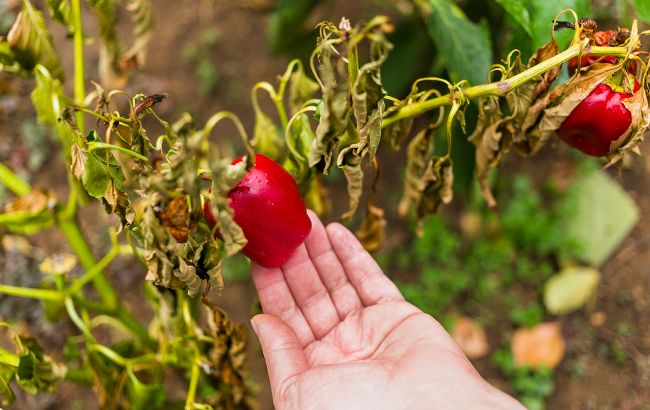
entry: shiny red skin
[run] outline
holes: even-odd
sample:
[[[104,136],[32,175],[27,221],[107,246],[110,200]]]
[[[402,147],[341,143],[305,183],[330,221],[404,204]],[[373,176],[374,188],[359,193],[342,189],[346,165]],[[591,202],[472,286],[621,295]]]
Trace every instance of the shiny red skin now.
[[[242,252],[254,262],[268,268],[276,268],[282,266],[305,240],[311,229],[311,222],[298,188],[293,178],[286,170],[273,160],[261,154],[256,154],[255,165],[247,174],[228,194],[235,221],[242,229],[248,241]],[[216,222],[210,209],[210,205],[207,201],[204,207],[204,214],[209,224],[214,227]],[[242,161],[241,157],[231,163],[235,164]]]
[[[633,94],[613,91],[609,85],[601,83],[574,109],[561,125],[557,132],[560,138],[568,144],[586,154],[594,156],[604,156],[610,153],[611,144],[618,139],[629,127],[631,123],[631,112],[623,105],[622,101],[633,96]],[[639,83],[635,80],[634,92],[638,91],[640,87]]]

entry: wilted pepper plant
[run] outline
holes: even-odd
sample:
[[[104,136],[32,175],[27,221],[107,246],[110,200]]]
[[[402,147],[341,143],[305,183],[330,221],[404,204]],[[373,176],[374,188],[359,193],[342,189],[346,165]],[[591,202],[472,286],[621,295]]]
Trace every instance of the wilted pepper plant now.
[[[80,0],[46,2],[52,19],[66,27],[74,44],[74,96],[66,96],[61,82],[64,74],[42,14],[27,0],[7,38],[0,41],[0,70],[36,79],[31,97],[40,122],[48,125],[59,139],[69,171],[70,196],[63,202],[45,188],[29,185],[0,163],[0,182],[17,196],[0,214],[0,226],[12,232],[25,235],[57,226],[86,272],[79,278],[69,274],[74,264],[69,257],[50,255],[40,267],[56,289],[0,285],[2,294],[32,298],[62,307],[81,334],[70,338],[67,345],[78,353],[69,363],[55,363],[31,336],[15,331],[9,323],[3,323],[15,340],[15,352],[0,350],[0,393],[6,406],[13,400],[11,380],[30,393],[53,390],[63,378],[94,386],[103,407],[116,402],[121,408],[163,408],[167,399],[163,378],[164,369],[173,368],[188,382],[185,409],[254,408],[253,390],[246,369],[246,332],[207,297],[212,288],[223,293],[222,257],[242,252],[258,263],[276,266],[286,260],[310,231],[305,206],[325,214],[328,200],[322,176],[338,167],[346,178],[349,198],[344,220],[356,215],[364,190],[364,174],[374,168],[375,179],[383,163],[376,153],[382,142],[394,148],[406,146],[407,161],[404,188],[398,211],[401,216],[413,215],[419,221],[453,199],[452,127],[457,120],[464,128],[464,112],[471,100],[478,99],[478,124],[468,137],[476,147],[476,174],[488,205],[496,207],[487,176],[512,148],[524,155],[536,154],[556,134],[569,144],[612,165],[635,151],[650,123],[647,77],[649,69],[647,53],[640,49],[642,35],[635,22],[629,30],[599,32],[593,19],[580,19],[569,10],[570,22],[557,19],[549,29],[550,41],[525,62],[517,49],[490,71],[487,84],[475,85],[432,77],[417,79],[405,98],[388,96],[382,84],[381,68],[392,48],[386,36],[394,29],[389,18],[380,16],[356,25],[347,20],[320,23],[316,47],[308,64],[293,59],[275,84],[260,82],[252,89],[252,103],[256,118],[251,139],[246,126],[231,112],[218,112],[200,125],[187,113],[172,121],[159,117],[154,110],[168,95],[133,95],[105,86],[125,81],[128,71],[141,64],[153,26],[151,4],[146,0],[127,1],[134,20],[134,45],[124,53],[116,35],[113,2],[87,1],[96,15],[102,36],[100,70],[106,84],[95,83],[89,94],[84,73],[84,35],[81,24]],[[156,315],[146,328],[126,309],[103,270],[122,253],[131,254],[146,270],[144,292]],[[120,224],[109,229],[112,248],[98,261],[78,226],[77,211],[87,198],[95,198]],[[384,235],[384,211],[375,204],[376,190],[373,185],[357,235],[368,249],[378,249]],[[219,144],[219,124],[231,121],[240,136],[242,158],[228,158]],[[128,334],[128,341],[108,346],[96,336],[95,327],[108,325]],[[575,31],[572,43],[561,53],[552,33],[564,27]],[[434,155],[434,134],[444,124],[447,137],[446,155]],[[166,132],[154,137],[143,125],[143,117],[151,116]],[[555,86],[561,65],[568,62],[574,71],[568,82]],[[269,96],[276,112],[266,114],[257,100],[262,92]],[[254,175],[266,180],[263,193],[253,196]],[[255,223],[254,213],[268,211],[269,224]],[[411,135],[417,117],[424,117],[429,124]],[[90,299],[87,287],[92,284],[99,300]],[[269,206],[270,201],[282,201],[282,208]]]

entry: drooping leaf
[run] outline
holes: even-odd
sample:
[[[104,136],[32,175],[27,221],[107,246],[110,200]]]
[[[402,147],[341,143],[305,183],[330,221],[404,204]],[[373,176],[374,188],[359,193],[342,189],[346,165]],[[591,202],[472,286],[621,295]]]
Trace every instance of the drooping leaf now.
[[[19,335],[21,351],[19,355],[20,359],[16,375],[18,384],[26,391],[35,395],[38,391],[49,392],[55,391],[57,383],[62,380],[66,370],[64,366],[55,362],[45,354],[43,350],[36,340],[32,337],[27,335]]]
[[[288,154],[283,166],[293,177],[303,194],[307,192],[311,184],[311,179],[314,174],[314,170],[309,167],[309,151],[315,137],[310,122],[309,117],[305,114],[301,114],[292,124],[286,137],[286,144]]]
[[[57,200],[53,193],[48,191],[36,188],[26,194],[7,204],[0,215],[0,226],[6,227],[13,232],[18,233],[30,234],[48,228],[54,224],[54,210]]]
[[[107,87],[121,86],[125,82],[123,70],[120,65],[122,54],[122,47],[116,33],[116,8],[119,0],[87,0],[93,10],[99,24],[100,32],[102,39],[100,44],[99,63],[99,71],[102,84]]]
[[[341,169],[343,172],[347,181],[347,190],[349,199],[348,204],[348,210],[342,215],[341,219],[350,219],[355,213],[358,206],[363,189],[363,179],[364,175],[361,167],[362,161],[362,157],[353,153],[354,147],[348,146],[340,151],[337,161],[337,167]]]
[[[23,0],[23,7],[16,20],[7,37],[7,41],[17,60],[25,69],[30,70],[34,69],[37,64],[42,64],[51,73],[53,77],[60,79],[64,76],[59,56],[54,47],[51,34],[46,24],[41,12],[34,8],[29,0]]]
[[[433,150],[432,141],[434,129],[426,128],[419,132],[408,145],[407,154],[407,161],[403,192],[398,207],[398,214],[403,218],[419,203],[422,195],[420,181],[427,167],[429,158],[431,157]]]
[[[464,13],[453,1],[445,0],[429,0],[431,11],[428,22],[429,33],[443,60],[446,68],[450,71],[452,79],[456,82],[466,78],[472,85],[482,84],[485,80],[492,63],[492,48],[489,33],[479,25],[468,20]]]
[[[622,104],[631,112],[631,118],[630,127],[611,145],[609,154],[607,157],[609,166],[623,159],[625,155],[631,152],[640,154],[639,144],[643,141],[646,132],[650,126],[650,111],[648,103],[648,98],[645,89],[641,88],[631,97],[622,101]]]
[[[496,167],[504,156],[508,153],[512,140],[513,135],[515,131],[511,122],[512,117],[504,118],[499,107],[498,99],[491,97],[486,97],[479,102],[479,111],[476,129],[468,139],[477,147],[475,152],[476,158],[475,164],[477,178],[484,198],[490,208],[496,208],[496,201],[490,189],[488,178],[488,173],[491,168]]]
[[[301,65],[299,65],[291,75],[289,82],[289,101],[291,112],[294,113],[298,111],[305,102],[313,98],[320,89],[319,84],[307,76],[307,75]]]
[[[561,324],[558,322],[544,322],[530,329],[524,328],[517,329],[514,334],[512,340],[512,351],[514,364],[517,366],[527,366],[534,369],[545,368],[555,368],[561,361],[564,355],[565,347],[565,343],[561,331]]]
[[[575,310],[581,307],[594,297],[600,278],[600,274],[597,270],[587,267],[572,266],[565,268],[547,281],[544,287],[544,303],[548,311],[555,315],[562,315]]]
[[[255,149],[256,152],[267,156],[280,163],[286,158],[285,148],[285,144],[277,127],[268,115],[267,115],[259,108],[255,113],[255,118],[254,135],[251,144]]]
[[[74,26],[71,21],[71,8],[69,0],[47,0],[46,4],[51,15],[54,20],[66,26],[69,32],[72,33],[74,30]]]
[[[372,253],[378,251],[383,246],[385,239],[385,228],[386,222],[384,212],[384,210],[374,205],[371,200],[368,200],[366,207],[366,213],[362,223],[358,230],[355,232],[357,237],[367,251]]]
[[[345,132],[350,114],[350,107],[348,103],[348,84],[346,64],[340,56],[336,55],[332,45],[325,43],[320,46],[319,63],[318,67],[320,78],[323,84],[323,103],[315,138],[310,151],[310,167],[315,167],[326,174],[330,166],[333,153],[339,139]]]
[[[131,18],[133,26],[133,44],[124,54],[121,61],[121,66],[123,69],[133,67],[142,67],[145,63],[147,48],[152,37],[155,24],[155,20],[154,11],[150,0],[126,0],[126,8],[131,14]]]
[[[529,12],[527,8],[527,0],[496,0],[505,10],[529,35],[532,34],[531,25],[531,21]]]
[[[97,198],[102,198],[107,191],[111,179],[108,168],[105,162],[105,158],[100,158],[97,151],[90,153],[87,159],[85,170],[82,180],[82,184],[90,196]]]

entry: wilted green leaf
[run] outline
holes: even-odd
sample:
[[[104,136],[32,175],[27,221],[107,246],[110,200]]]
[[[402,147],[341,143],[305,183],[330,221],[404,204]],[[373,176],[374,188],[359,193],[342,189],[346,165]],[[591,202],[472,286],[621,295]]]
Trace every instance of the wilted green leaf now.
[[[292,114],[293,113],[297,112],[306,101],[313,98],[320,89],[319,84],[307,76],[302,67],[302,65],[298,65],[295,71],[291,75],[289,82],[289,101]]]
[[[62,78],[63,72],[59,56],[53,46],[52,37],[43,17],[42,13],[33,7],[29,0],[23,0],[23,7],[7,37],[7,42],[14,53],[17,61],[25,68],[29,70],[33,69],[39,63],[46,67],[51,74],[57,78]]]
[[[148,384],[142,383],[129,367],[127,371],[128,377],[127,392],[132,410],[156,410],[161,408],[165,401],[166,397],[166,391],[163,385],[158,382]]]
[[[492,48],[489,33],[479,25],[468,20],[463,11],[451,0],[428,0],[431,8],[428,24],[429,33],[454,81],[467,80],[473,85],[484,83],[492,62]]]
[[[107,167],[104,158],[101,158],[94,152],[88,156],[82,181],[84,187],[90,196],[97,198],[102,198],[105,194],[109,186],[111,180],[108,168]]]
[[[30,336],[23,335],[19,336],[21,345],[23,351],[20,355],[20,359],[17,371],[17,382],[24,390],[35,395],[38,391],[51,392],[55,391],[57,383],[62,380],[65,373],[65,367],[54,362],[47,356],[45,355],[43,350],[36,340]]]
[[[597,270],[587,267],[572,266],[565,268],[546,282],[544,289],[544,303],[549,312],[555,315],[560,315],[568,313],[581,307],[591,299],[595,293],[600,279],[600,274]]]
[[[69,32],[73,32],[74,26],[71,21],[70,15],[71,13],[71,9],[69,0],[47,0],[46,4],[50,13],[53,19],[61,23],[67,27]]]
[[[573,183],[572,190],[577,201],[570,201],[571,211],[574,216],[566,221],[566,235],[576,240],[581,246],[577,251],[576,256],[596,267],[600,266],[613,252],[627,236],[638,220],[639,216],[638,207],[625,191],[608,175],[603,171],[598,171],[580,177]]]
[[[314,134],[307,114],[302,114],[292,123],[286,138],[286,142],[288,150],[288,156],[283,166],[293,177],[296,182],[299,186],[302,193],[304,193],[308,190],[310,183],[310,176],[313,175],[313,171],[309,166],[308,157],[309,159],[309,151],[314,138]]]
[[[285,145],[283,140],[277,127],[273,122],[270,117],[260,110],[256,110],[255,115],[254,137],[251,141],[251,145],[254,147],[256,152],[267,156],[281,163],[285,157]]]
[[[530,15],[528,10],[526,6],[528,2],[527,0],[496,0],[505,10],[508,14],[512,16],[517,23],[521,25],[521,26],[528,34],[532,34],[531,30],[531,26]]]

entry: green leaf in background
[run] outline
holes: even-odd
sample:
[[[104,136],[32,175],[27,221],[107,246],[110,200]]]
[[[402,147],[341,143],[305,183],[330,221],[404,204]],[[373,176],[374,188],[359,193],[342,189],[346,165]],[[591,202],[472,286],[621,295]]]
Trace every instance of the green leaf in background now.
[[[532,36],[530,15],[528,10],[526,7],[527,0],[496,0],[496,2],[500,4],[510,16],[512,16],[517,23],[530,35]]]
[[[7,36],[7,41],[17,60],[25,69],[30,70],[35,67],[39,63],[46,67],[53,77],[59,78],[63,78],[63,71],[58,54],[54,48],[52,37],[41,12],[35,9],[28,0],[24,0],[22,9],[17,18],[13,26]]]
[[[634,6],[637,14],[640,19],[648,23],[650,23],[650,1],[646,0],[634,0]]]
[[[51,16],[54,20],[59,22],[67,27],[69,32],[72,33],[74,30],[74,26],[71,22],[71,8],[69,0],[47,0],[46,3]]]
[[[292,47],[301,42],[306,36],[311,39],[312,37],[306,33],[303,25],[312,10],[321,0],[280,0],[269,21],[267,32],[267,37],[272,50],[275,52],[291,51]]]
[[[530,7],[532,35],[531,53],[548,42],[551,38],[552,23],[557,15],[562,11],[566,9],[573,9],[577,14],[579,18],[590,17],[591,13],[591,7],[590,0],[530,0]],[[573,30],[564,30],[556,33],[556,37],[561,50],[566,47],[573,35]],[[562,17],[563,20],[569,21],[573,21],[572,15],[566,12]]]
[[[127,370],[128,378],[127,390],[131,407],[132,410],[156,410],[161,408],[165,401],[166,397],[166,393],[165,389],[159,382],[155,383],[147,384],[142,383],[129,367]]]
[[[491,41],[488,32],[479,25],[468,20],[462,10],[451,1],[447,0],[428,0],[431,8],[428,24],[428,31],[454,81],[466,79],[473,85],[484,83],[493,58]]]
[[[570,211],[575,216],[567,220],[565,233],[582,245],[576,252],[576,257],[589,263],[595,267],[600,266],[613,252],[627,236],[636,223],[639,217],[639,211],[637,206],[625,191],[605,172],[600,170],[575,179],[572,189],[576,199],[571,201],[573,207]]]
[[[560,272],[549,279],[546,283],[544,289],[544,304],[550,313],[556,315],[562,315],[578,309],[588,302],[593,296],[600,280],[600,273],[595,269],[588,267],[572,266],[564,269]]]

